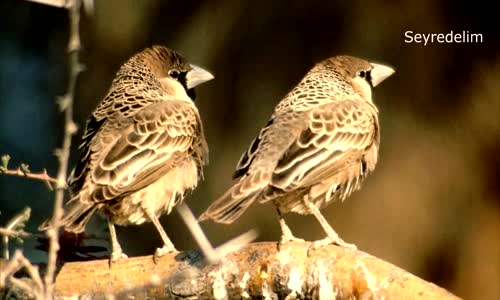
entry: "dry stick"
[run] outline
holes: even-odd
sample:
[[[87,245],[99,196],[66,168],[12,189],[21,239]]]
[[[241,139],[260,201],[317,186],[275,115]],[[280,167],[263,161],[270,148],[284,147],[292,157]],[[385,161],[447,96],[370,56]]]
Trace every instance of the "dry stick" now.
[[[187,205],[182,203],[176,207],[179,214],[186,224],[188,228],[198,244],[201,250],[207,259],[207,260],[211,262],[216,260],[216,253],[210,242],[199,225],[196,219]]]
[[[178,211],[193,236],[198,244],[205,257],[209,263],[217,263],[225,256],[231,252],[236,251],[252,242],[257,236],[256,230],[251,230],[227,242],[215,249],[214,249],[191,211],[187,205],[182,203],[176,207]]]
[[[76,132],[77,128],[72,118],[73,112],[73,102],[77,77],[83,68],[79,61],[79,53],[81,46],[79,28],[81,0],[73,0],[69,8],[70,29],[70,33],[68,45],[68,50],[70,70],[70,75],[66,94],[58,101],[60,108],[65,114],[65,126],[63,143],[62,148],[55,151],[59,161],[59,169],[57,179],[53,217],[51,221],[51,225],[47,231],[47,235],[49,239],[49,245],[47,271],[44,278],[45,288],[45,297],[50,300],[53,294],[57,255],[59,249],[59,245],[58,241],[59,235],[60,222],[63,212],[62,206],[65,186],[72,135]]]

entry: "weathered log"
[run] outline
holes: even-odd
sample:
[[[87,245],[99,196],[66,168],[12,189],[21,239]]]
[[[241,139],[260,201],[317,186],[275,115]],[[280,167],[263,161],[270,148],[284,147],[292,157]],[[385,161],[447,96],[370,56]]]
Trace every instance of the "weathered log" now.
[[[253,243],[236,252],[230,254],[217,264],[207,264],[201,255],[194,251],[168,255],[159,259],[155,265],[151,256],[136,257],[116,262],[110,268],[108,260],[68,263],[64,265],[57,276],[55,290],[58,297],[66,298],[75,296],[96,299],[113,295],[118,298],[151,299],[189,298],[193,299],[239,299],[243,298],[274,299],[294,299],[298,298],[319,299],[460,299],[448,291],[421,279],[389,263],[358,250],[351,250],[332,245],[315,250],[309,250],[310,243],[289,243],[278,251],[276,242]]]

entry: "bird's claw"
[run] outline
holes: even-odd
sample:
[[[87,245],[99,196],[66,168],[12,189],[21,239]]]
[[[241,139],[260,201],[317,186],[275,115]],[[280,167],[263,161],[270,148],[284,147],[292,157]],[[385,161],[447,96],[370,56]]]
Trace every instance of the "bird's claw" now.
[[[158,261],[158,259],[166,254],[171,253],[175,253],[179,252],[173,247],[170,247],[166,245],[162,246],[164,247],[158,248],[157,248],[154,254],[153,259],[154,263],[156,264]]]
[[[114,263],[120,260],[127,259],[128,257],[127,255],[120,250],[116,251],[113,251],[111,254],[109,261],[109,267],[111,268],[113,264]]]
[[[285,246],[289,245],[291,243],[305,243],[305,240],[300,238],[298,238],[292,235],[282,235],[282,236],[279,242],[278,243],[278,251]]]
[[[357,246],[354,244],[348,243],[342,240],[340,237],[336,236],[337,237],[327,237],[321,240],[314,241],[310,247],[310,250],[316,250],[322,247],[327,245],[334,244],[344,248],[352,249],[353,250],[357,250]]]

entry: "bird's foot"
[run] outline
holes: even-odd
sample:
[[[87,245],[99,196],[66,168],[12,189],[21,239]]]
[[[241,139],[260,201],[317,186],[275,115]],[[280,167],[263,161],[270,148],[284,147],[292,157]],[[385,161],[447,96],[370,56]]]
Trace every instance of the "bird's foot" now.
[[[315,250],[320,248],[326,245],[335,244],[341,247],[356,250],[357,248],[355,244],[348,243],[344,241],[339,237],[337,236],[333,236],[335,237],[327,237],[321,240],[314,241],[310,247],[311,250]]]
[[[303,243],[307,242],[303,239],[296,237],[292,236],[281,236],[281,240],[278,243],[278,251],[279,251],[284,247],[292,243]]]
[[[305,243],[305,240],[294,236],[290,233],[291,234],[284,234],[282,235],[280,240],[278,243],[278,251],[282,249],[284,247],[291,243],[296,243],[294,242],[301,243]]]
[[[178,253],[178,252],[174,247],[165,245],[163,247],[159,248],[157,248],[154,254],[153,259],[154,263],[156,264],[159,258],[169,253]]]
[[[284,244],[282,245],[292,242],[305,242],[305,240],[300,238],[298,238],[292,235],[282,235],[280,242],[280,244]]]
[[[128,258],[128,257],[120,248],[119,250],[113,251],[111,254],[109,261],[109,267],[111,268],[113,264],[114,263],[120,260],[123,260]]]

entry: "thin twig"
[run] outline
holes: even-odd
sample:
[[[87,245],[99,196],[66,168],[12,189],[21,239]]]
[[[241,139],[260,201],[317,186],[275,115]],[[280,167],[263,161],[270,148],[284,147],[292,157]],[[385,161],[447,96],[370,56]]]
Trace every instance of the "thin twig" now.
[[[50,190],[53,190],[51,183],[55,183],[58,181],[54,178],[50,177],[47,173],[46,169],[43,169],[43,172],[39,173],[34,173],[29,170],[29,165],[22,163],[17,169],[13,170],[9,169],[8,165],[11,158],[8,154],[5,154],[0,157],[1,161],[0,170],[0,174],[16,176],[39,180],[46,182],[47,185]]]
[[[25,228],[26,223],[29,219],[31,214],[31,208],[26,206],[21,212],[17,214],[12,218],[9,221],[4,228],[0,228],[0,233],[2,236],[2,241],[4,245],[4,253],[3,255],[5,259],[9,260],[9,237],[20,237],[23,233],[27,235],[27,233],[23,231],[24,226]]]
[[[6,228],[0,228],[0,234],[2,237],[2,241],[4,249],[3,250],[3,258],[7,260],[9,260],[10,256],[9,249],[9,238],[17,238],[26,237],[31,235],[23,230],[13,230]]]
[[[45,169],[42,170],[44,171],[40,173],[24,172],[20,169],[22,168],[18,168],[14,170],[8,170],[2,169],[0,170],[0,174],[10,175],[24,177],[41,181],[46,182],[50,190],[53,190],[51,183],[56,183],[57,179],[50,177]]]
[[[216,253],[209,240],[208,240],[188,206],[182,203],[176,207],[178,212],[185,223],[198,244],[206,259],[211,262],[216,260]]]
[[[72,136],[77,131],[77,127],[72,118],[73,114],[73,103],[77,78],[83,67],[79,61],[79,53],[81,46],[79,28],[81,0],[73,0],[69,7],[70,33],[68,44],[68,49],[70,73],[67,90],[66,94],[57,101],[61,110],[65,115],[65,128],[62,148],[55,151],[59,161],[59,168],[57,180],[54,207],[54,213],[49,228],[46,233],[49,240],[49,245],[47,271],[44,278],[45,288],[45,297],[52,300],[57,258],[57,253],[59,249],[59,234],[60,222],[63,212],[62,204],[63,202],[64,190],[66,183],[69,156]]]
[[[70,6],[68,5],[71,5],[71,1],[65,0],[27,0],[29,1],[42,4],[51,6],[69,8]]]
[[[186,224],[191,233],[195,239],[208,262],[213,264],[219,262],[224,257],[230,253],[238,250],[252,242],[257,237],[257,233],[255,230],[251,230],[242,234],[235,238],[234,238],[215,249],[214,249],[191,211],[187,205],[182,203],[177,206],[177,210]]]
[[[26,237],[30,235],[29,233],[22,230],[12,230],[0,227],[0,235],[10,237],[16,238],[17,237]]]

